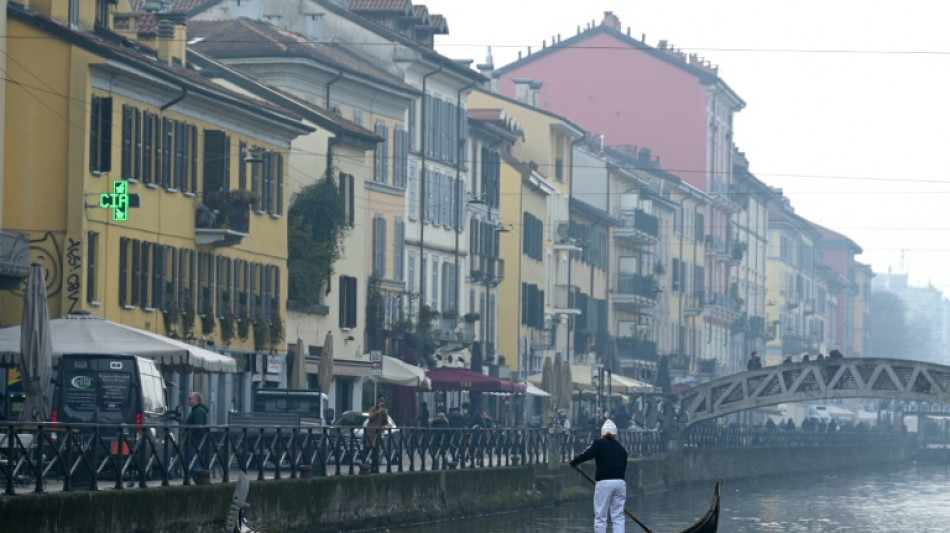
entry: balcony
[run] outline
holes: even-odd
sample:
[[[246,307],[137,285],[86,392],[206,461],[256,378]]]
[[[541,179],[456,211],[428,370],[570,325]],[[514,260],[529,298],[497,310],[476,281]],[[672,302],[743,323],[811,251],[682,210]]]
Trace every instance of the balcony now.
[[[195,241],[197,245],[213,245],[217,247],[232,246],[240,244],[245,237],[249,236],[250,209],[252,204],[255,200],[242,192],[235,191],[223,198],[213,194],[207,195],[202,204],[197,208],[195,221],[196,233]]]
[[[626,273],[621,272],[617,276],[617,281],[612,294],[612,300],[615,305],[632,310],[644,307],[652,307],[656,305],[658,289],[656,279],[652,276],[646,276],[638,274]]]
[[[640,339],[633,337],[619,337],[615,340],[619,358],[626,358],[652,362],[658,361],[657,344],[652,341]]]
[[[713,179],[709,192],[712,199],[712,204],[722,210],[732,213],[740,211],[741,207],[736,199],[735,189],[731,184],[724,180],[720,179]]]
[[[659,222],[657,217],[649,214],[639,208],[631,211],[622,211],[620,220],[622,225],[614,230],[614,237],[630,245],[647,245],[654,244],[658,241],[659,229]]]
[[[576,308],[575,295],[577,291],[577,287],[572,285],[557,284],[554,288],[554,292],[552,300],[553,312],[556,314],[572,314],[577,315],[581,314],[581,310]]]
[[[732,251],[731,247],[724,238],[712,235],[707,235],[704,240],[705,244],[705,250],[706,256],[710,256],[724,259],[733,260]]]
[[[759,337],[763,337],[765,334],[765,321],[764,317],[756,316],[751,316],[748,321],[749,329],[750,333],[755,336]]]
[[[459,319],[453,316],[449,317],[445,316],[441,316],[433,321],[434,332],[437,339],[441,341],[445,341],[449,342],[453,341],[457,341],[461,342],[463,333],[458,327],[459,323]]]
[[[739,318],[741,310],[737,301],[733,296],[723,293],[714,293],[709,295],[705,303],[705,308],[710,310],[711,316],[725,322],[733,322]]]
[[[0,230],[0,289],[9,290],[18,288],[22,282],[29,274],[30,269],[29,246],[30,242],[27,234],[6,230]]]
[[[488,256],[472,255],[470,263],[470,276],[472,281],[481,284],[490,284],[495,287],[504,280],[505,272],[505,263],[503,259]]]

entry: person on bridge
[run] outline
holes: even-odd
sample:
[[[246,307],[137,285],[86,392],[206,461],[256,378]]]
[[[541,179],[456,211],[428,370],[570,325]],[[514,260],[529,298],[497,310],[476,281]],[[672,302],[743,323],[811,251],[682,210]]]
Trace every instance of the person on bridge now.
[[[594,500],[594,533],[606,533],[608,517],[614,533],[623,533],[625,529],[625,519],[624,512],[626,497],[626,486],[625,475],[627,463],[627,452],[617,439],[617,426],[609,418],[600,429],[602,437],[593,441],[586,450],[579,454],[570,461],[570,466],[576,469],[578,464],[594,459],[596,464]]]
[[[758,370],[762,368],[762,363],[757,351],[752,351],[749,360],[747,364],[747,370]]]

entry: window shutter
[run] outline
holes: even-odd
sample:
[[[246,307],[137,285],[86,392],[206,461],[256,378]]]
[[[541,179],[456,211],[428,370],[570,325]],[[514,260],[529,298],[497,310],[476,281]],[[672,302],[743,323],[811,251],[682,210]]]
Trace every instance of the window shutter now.
[[[283,214],[284,202],[283,196],[284,192],[284,157],[282,153],[277,154],[277,170],[275,179],[276,181],[276,214],[281,215]]]
[[[134,121],[133,118],[133,108],[128,105],[123,105],[122,110],[122,142],[121,173],[122,179],[132,179],[133,142]]]

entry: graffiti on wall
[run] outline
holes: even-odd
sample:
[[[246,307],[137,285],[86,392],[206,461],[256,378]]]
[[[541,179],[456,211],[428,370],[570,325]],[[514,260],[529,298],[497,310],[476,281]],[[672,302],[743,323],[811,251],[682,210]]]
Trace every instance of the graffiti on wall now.
[[[52,299],[59,295],[62,289],[63,272],[62,253],[60,240],[53,232],[47,231],[38,238],[31,236],[29,251],[30,261],[42,263],[46,273],[46,286],[48,297]],[[19,289],[13,292],[21,297],[25,295],[26,280]]]

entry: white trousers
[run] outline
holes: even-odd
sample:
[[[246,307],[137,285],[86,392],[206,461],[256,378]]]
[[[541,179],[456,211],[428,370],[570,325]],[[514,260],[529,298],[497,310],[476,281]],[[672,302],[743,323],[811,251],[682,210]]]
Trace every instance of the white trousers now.
[[[608,520],[613,524],[613,533],[623,533],[625,529],[625,522],[624,509],[626,498],[626,481],[621,479],[611,479],[596,482],[594,494],[594,533],[606,533]]]

